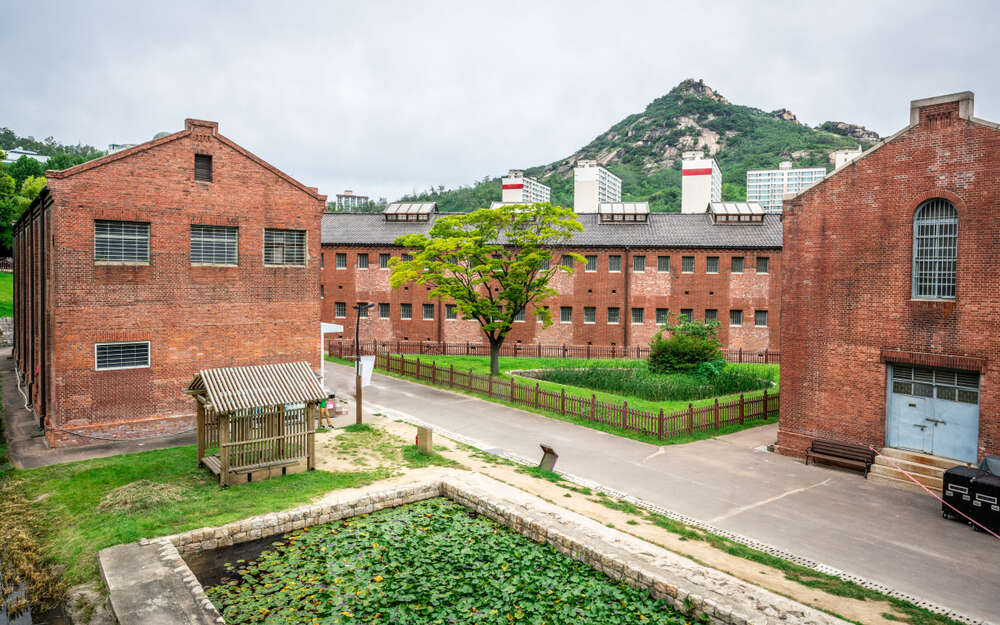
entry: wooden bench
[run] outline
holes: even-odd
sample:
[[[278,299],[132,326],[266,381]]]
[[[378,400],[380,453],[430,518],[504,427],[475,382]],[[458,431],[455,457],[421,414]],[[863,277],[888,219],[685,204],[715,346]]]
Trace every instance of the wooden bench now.
[[[817,459],[841,466],[856,468],[862,470],[866,479],[874,460],[875,452],[864,446],[825,440],[814,439],[809,449],[806,450],[805,462],[807,466],[811,457],[815,465]]]

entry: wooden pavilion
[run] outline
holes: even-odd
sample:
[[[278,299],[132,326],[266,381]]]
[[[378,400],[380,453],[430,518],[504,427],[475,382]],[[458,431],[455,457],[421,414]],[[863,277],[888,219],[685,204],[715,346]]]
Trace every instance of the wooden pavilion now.
[[[326,399],[326,393],[306,361],[280,364],[210,369],[198,372],[184,393],[194,396],[197,404],[197,452],[199,461],[220,477],[221,486],[315,469],[315,426],[320,403]]]

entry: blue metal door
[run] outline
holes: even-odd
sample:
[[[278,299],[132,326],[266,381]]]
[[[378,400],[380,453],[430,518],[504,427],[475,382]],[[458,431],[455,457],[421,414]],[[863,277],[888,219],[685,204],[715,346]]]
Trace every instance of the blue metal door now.
[[[891,365],[886,420],[888,446],[907,449],[968,462],[977,461],[979,418],[979,373],[898,365]]]

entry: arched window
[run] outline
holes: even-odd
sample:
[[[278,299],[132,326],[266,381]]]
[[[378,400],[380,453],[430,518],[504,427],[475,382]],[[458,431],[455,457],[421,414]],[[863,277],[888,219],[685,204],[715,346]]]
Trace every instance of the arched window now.
[[[934,198],[921,204],[916,211],[914,218],[914,239],[912,297],[916,299],[955,299],[956,291],[957,233],[958,218],[956,209],[952,203],[942,198]]]

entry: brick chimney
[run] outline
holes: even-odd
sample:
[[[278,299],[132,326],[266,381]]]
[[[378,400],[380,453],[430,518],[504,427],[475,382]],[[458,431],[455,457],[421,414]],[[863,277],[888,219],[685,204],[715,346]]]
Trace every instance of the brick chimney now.
[[[923,125],[938,127],[948,125],[956,119],[972,120],[973,116],[974,93],[970,91],[966,91],[957,93],[915,100],[911,101],[910,108],[910,126]]]
[[[214,135],[218,134],[218,122],[188,118],[185,121],[185,130],[193,131],[197,134],[203,134]]]

